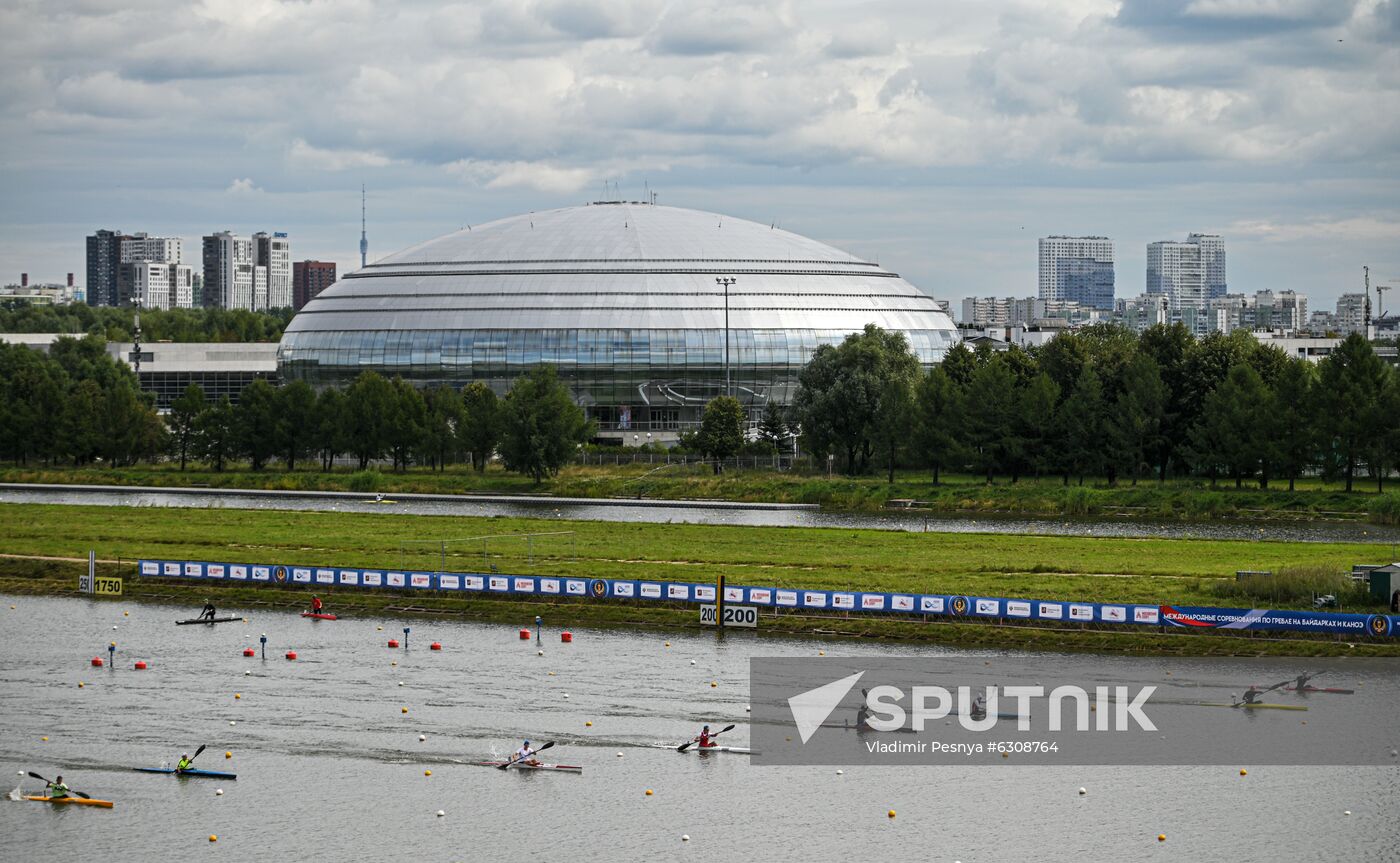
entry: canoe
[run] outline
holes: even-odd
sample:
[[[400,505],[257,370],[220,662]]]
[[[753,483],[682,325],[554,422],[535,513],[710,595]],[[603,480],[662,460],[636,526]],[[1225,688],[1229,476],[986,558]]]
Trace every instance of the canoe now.
[[[114,804],[110,801],[91,798],[84,798],[73,796],[58,798],[54,798],[46,796],[26,795],[26,800],[56,804],[66,804],[92,806],[103,808],[112,808]]]
[[[701,748],[698,745],[687,748],[684,752],[700,752],[704,753],[719,752],[724,752],[738,754],[759,754],[750,748],[733,746],[725,746],[719,745]]]
[[[300,617],[324,620],[337,620],[337,616],[333,614],[316,613],[308,612],[302,612]]]
[[[1323,688],[1307,686],[1301,691],[1305,693],[1320,693],[1343,694],[1355,694],[1353,689],[1327,687]],[[1298,691],[1296,687],[1285,687],[1286,691],[1294,692]]]
[[[139,767],[133,769],[140,772],[163,774],[173,774],[181,776],[215,778],[221,779],[236,780],[237,776],[233,773],[190,768],[183,771],[177,771],[172,768],[157,768]]]
[[[176,625],[213,624],[227,622],[236,622],[244,619],[240,616],[236,617],[230,617],[210,619],[192,619],[176,621]]]
[[[1226,708],[1265,709],[1275,709],[1299,711],[1305,711],[1310,708],[1300,705],[1289,705],[1265,703],[1254,703],[1250,704],[1240,703],[1219,703],[1197,702],[1197,706],[1219,707]]]
[[[523,770],[545,770],[578,773],[582,773],[583,767],[558,764],[542,764],[538,765],[514,764],[508,769]],[[508,762],[502,761],[477,761],[471,763],[477,766],[500,767]]]

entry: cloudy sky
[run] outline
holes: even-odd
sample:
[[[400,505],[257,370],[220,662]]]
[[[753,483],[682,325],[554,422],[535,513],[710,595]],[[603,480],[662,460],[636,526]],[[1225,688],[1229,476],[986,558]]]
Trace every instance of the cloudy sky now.
[[[764,3],[652,0],[529,0],[449,3],[424,0],[0,0],[0,280],[84,278],[83,236],[100,227],[183,236],[190,243],[213,229],[290,231],[294,256],[357,263],[360,183],[368,186],[371,258],[461,227],[525,211],[658,191],[660,203],[706,209],[779,225],[881,262],[939,298],[1036,293],[1036,237],[1055,233],[1108,235],[1116,240],[1120,297],[1143,291],[1145,243],[1205,230],[1226,236],[1231,290],[1298,289],[1318,308],[1361,286],[1361,266],[1400,287],[1400,0],[810,0]]]

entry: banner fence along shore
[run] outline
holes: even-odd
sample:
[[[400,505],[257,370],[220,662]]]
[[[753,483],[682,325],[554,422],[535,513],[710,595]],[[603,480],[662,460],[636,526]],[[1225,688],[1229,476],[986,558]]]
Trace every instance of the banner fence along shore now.
[[[1400,615],[1190,606],[1058,601],[944,594],[817,590],[725,585],[723,603],[791,610],[939,617],[986,621],[1015,621],[1167,627],[1204,630],[1311,632],[1330,635],[1379,638],[1400,636]],[[595,600],[656,601],[697,604],[716,602],[717,585],[705,583],[482,573],[460,573],[363,569],[279,564],[238,564],[198,561],[141,559],[138,572],[145,577],[195,579],[257,584],[347,588],[388,588],[452,593],[570,598]]]

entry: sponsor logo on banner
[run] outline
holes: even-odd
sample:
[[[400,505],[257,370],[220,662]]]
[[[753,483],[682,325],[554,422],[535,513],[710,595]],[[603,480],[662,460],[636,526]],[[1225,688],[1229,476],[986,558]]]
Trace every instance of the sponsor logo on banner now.
[[[206,576],[212,578],[223,578],[225,575],[225,566],[221,564],[208,564],[206,567]]]
[[[922,596],[920,599],[920,611],[927,613],[943,613],[945,609],[945,604],[943,596]]]
[[[726,602],[742,602],[744,598],[743,592],[743,588],[737,587],[725,587],[724,598]]]
[[[269,567],[261,566],[255,566],[253,569],[253,580],[267,581],[273,573]],[[286,581],[286,567],[278,566],[275,573],[276,579],[280,584]]]
[[[317,569],[315,574],[316,582],[322,584],[333,584],[335,580],[335,574],[333,570],[325,569]]]
[[[587,592],[587,581],[571,579],[565,582],[566,589],[566,593],[570,595],[585,595]]]
[[[498,576],[491,576],[488,581],[488,588],[493,591],[509,591],[509,578]]]
[[[158,563],[151,561],[142,561],[141,566],[141,574],[144,575],[154,576],[159,575],[160,568]]]
[[[976,614],[981,615],[990,615],[994,616],[1000,614],[1000,601],[993,599],[976,599]]]
[[[415,588],[431,588],[432,584],[432,578],[431,574],[423,573],[411,573],[410,587]]]
[[[454,574],[452,575],[443,574],[439,576],[439,588],[446,590],[457,590],[460,586],[460,576]]]
[[[540,592],[551,594],[559,594],[561,590],[561,582],[557,579],[542,578],[539,583]]]
[[[516,592],[529,593],[534,593],[534,579],[517,577],[514,580],[513,590]]]
[[[796,606],[799,597],[795,591],[779,590],[776,593],[776,604],[782,606]]]
[[[312,579],[312,571],[308,568],[294,568],[292,571],[292,581],[300,583],[309,583]]]
[[[1152,624],[1159,623],[1159,609],[1155,607],[1134,607],[1134,619],[1135,623]]]
[[[863,594],[861,600],[861,608],[867,610],[882,610],[885,605],[885,596],[878,594]]]
[[[485,589],[485,579],[481,576],[466,576],[463,580],[463,588],[467,590],[479,591]]]
[[[358,571],[353,571],[341,570],[339,573],[339,583],[345,585],[359,585],[359,575]]]
[[[387,584],[391,587],[405,587],[406,577],[404,573],[394,572],[388,572],[386,578]]]
[[[697,585],[693,587],[694,599],[699,600],[715,600],[715,587],[710,585]]]
[[[1082,620],[1089,621],[1093,620],[1093,606],[1085,605],[1071,604],[1069,607],[1070,619],[1075,620]]]
[[[184,575],[190,577],[200,577],[201,573],[201,565],[197,563],[186,563],[184,566]]]
[[[639,587],[639,592],[641,596],[645,598],[658,599],[661,597],[662,593],[661,585],[657,584],[643,583]]]
[[[827,607],[828,602],[827,594],[823,592],[808,591],[803,593],[803,603],[804,607],[821,608]]]
[[[682,584],[669,584],[667,587],[667,594],[668,598],[682,600],[689,599],[689,586]]]
[[[383,584],[383,573],[375,571],[364,571],[361,576],[363,586],[378,587]]]
[[[619,597],[632,597],[634,594],[634,586],[631,582],[621,581],[617,581],[613,583],[613,595]]]
[[[1031,616],[1031,603],[1022,601],[1008,600],[1006,606],[1006,612],[1008,616],[1023,617],[1027,618]]]
[[[961,616],[967,613],[970,606],[970,602],[967,597],[961,596],[951,598],[950,607],[953,614]]]
[[[765,588],[749,588],[748,602],[753,603],[770,604],[772,601],[772,590]]]
[[[181,565],[175,562],[167,562],[162,565],[163,574],[169,576],[177,576],[181,574],[182,570]]]
[[[1126,608],[1119,606],[1101,606],[1101,619],[1110,622],[1126,622]]]
[[[1042,602],[1038,604],[1038,616],[1045,619],[1063,619],[1063,606],[1057,603]]]
[[[897,611],[912,611],[914,608],[914,601],[912,596],[900,595],[891,596],[891,609]]]
[[[589,590],[593,596],[599,598],[606,596],[607,592],[607,583],[601,579],[594,579],[590,584]]]
[[[1388,634],[1390,630],[1390,619],[1382,615],[1371,615],[1367,621],[1367,628],[1374,636],[1383,636]]]
[[[229,569],[229,577],[233,579],[243,580],[247,580],[248,576],[248,569],[246,565],[232,565]]]
[[[844,593],[831,593],[831,604],[833,608],[854,609],[856,604],[854,594]]]

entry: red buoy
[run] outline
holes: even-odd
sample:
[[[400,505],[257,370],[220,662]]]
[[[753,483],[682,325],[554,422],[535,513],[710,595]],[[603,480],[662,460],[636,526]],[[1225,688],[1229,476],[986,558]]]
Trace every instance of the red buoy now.
[[[100,657],[94,657],[91,661],[91,665],[94,667],[102,667],[104,663]]]
[[[246,657],[253,657],[257,654],[253,648],[245,648],[242,655]]]
[[[387,647],[392,648],[397,648],[401,645],[397,639],[389,639],[387,643]]]
[[[561,643],[571,643],[573,639],[572,633],[568,631],[562,631],[561,634]]]
[[[297,653],[294,651],[290,651],[285,654],[287,660],[297,660]]]
[[[430,645],[430,650],[435,651],[442,651],[442,646],[440,642],[432,642]]]
[[[134,670],[147,670],[147,663],[144,661],[137,661],[134,665]]]
[[[532,634],[529,629],[520,629],[519,632],[519,640],[526,640],[530,639]]]

